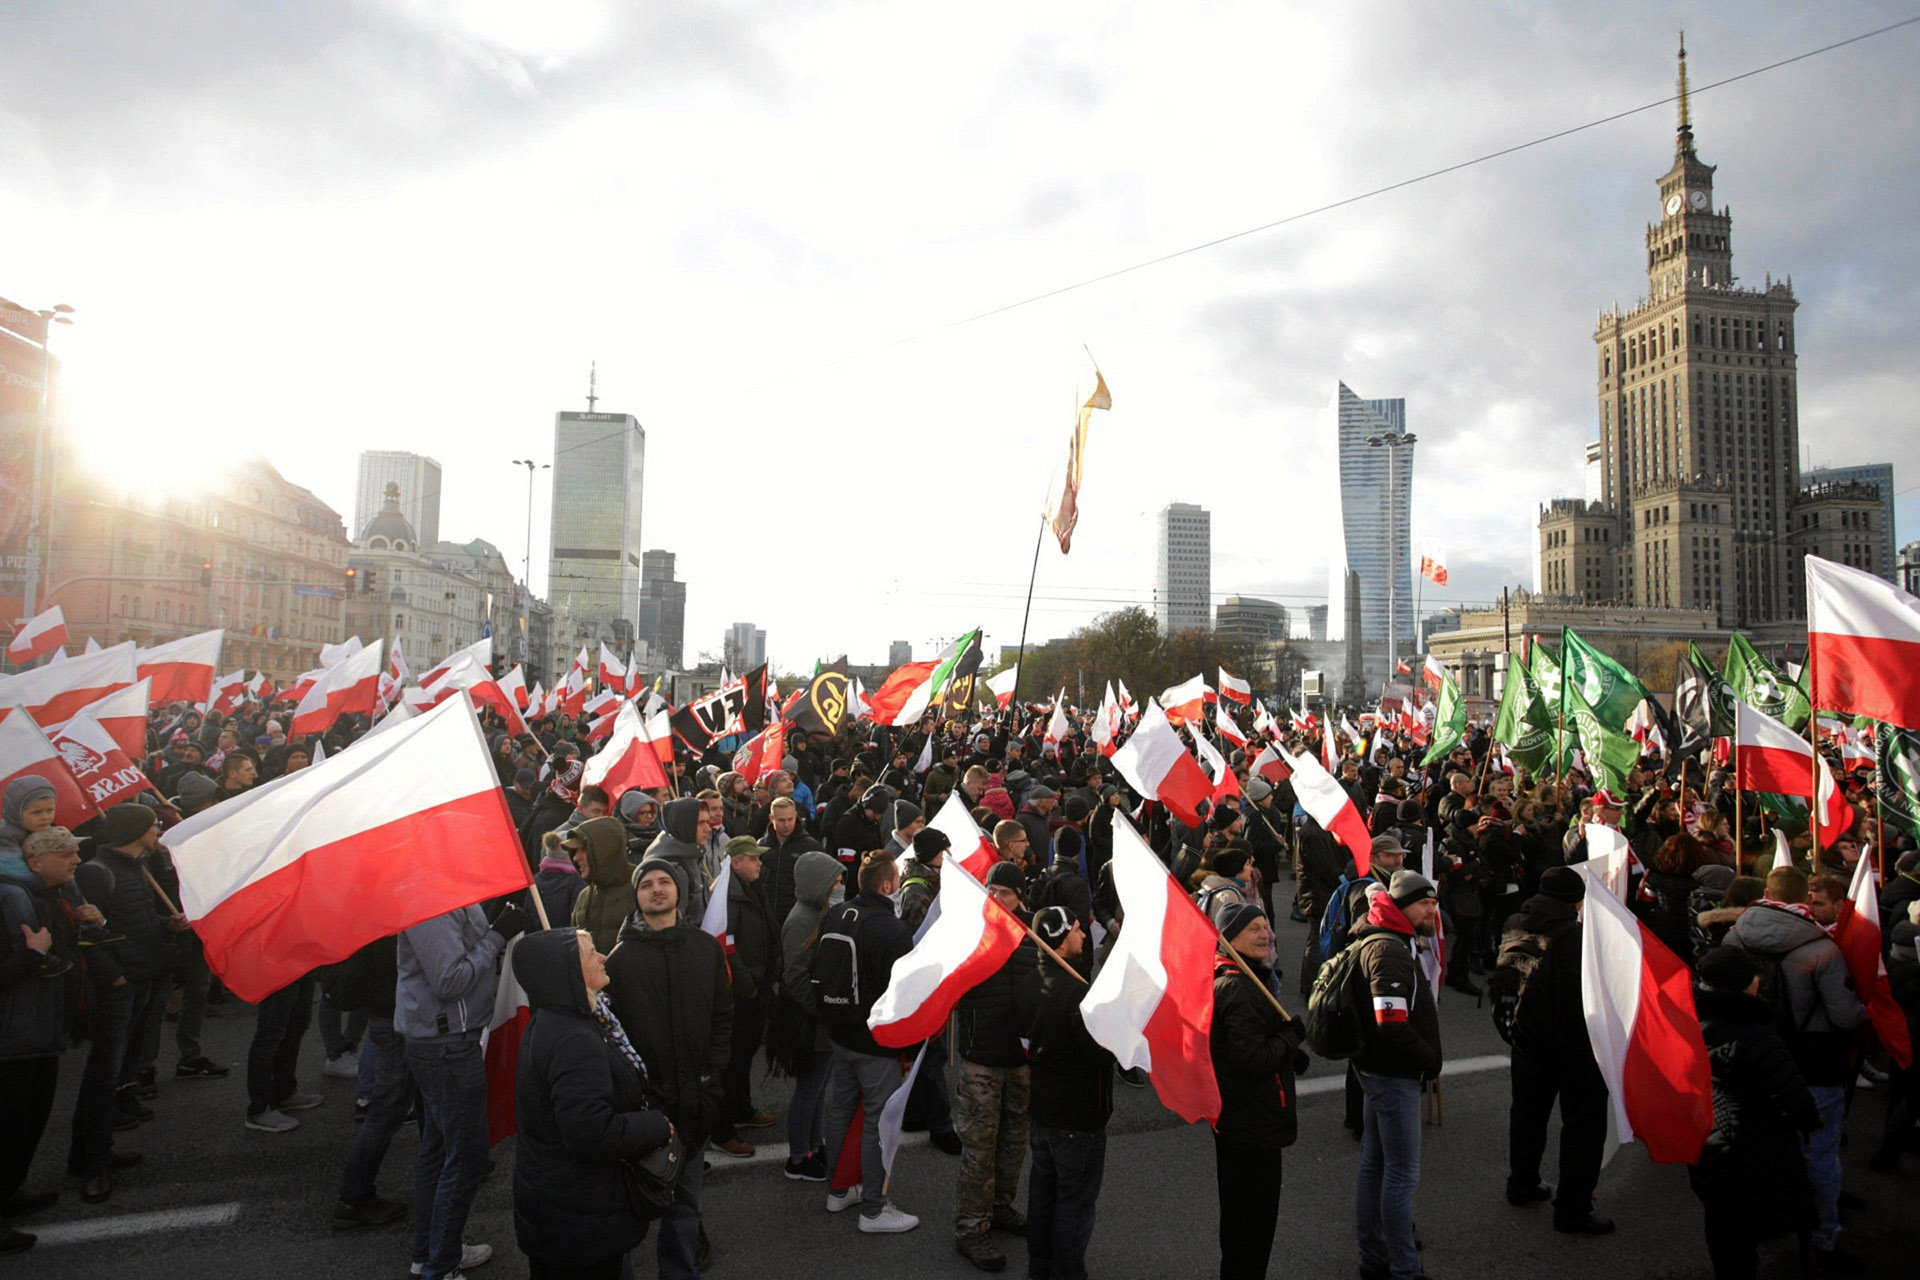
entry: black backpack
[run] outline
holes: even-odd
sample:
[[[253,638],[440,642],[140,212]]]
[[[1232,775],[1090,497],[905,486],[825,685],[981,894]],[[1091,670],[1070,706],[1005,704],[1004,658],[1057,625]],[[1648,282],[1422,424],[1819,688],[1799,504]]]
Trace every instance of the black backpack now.
[[[1514,1026],[1520,1002],[1529,981],[1538,968],[1552,942],[1573,927],[1575,922],[1567,922],[1547,933],[1533,932],[1517,927],[1508,930],[1503,936],[1495,969],[1485,980],[1485,993],[1491,1006],[1491,1015],[1495,1029],[1505,1043],[1512,1046]]]
[[[1793,1018],[1783,970],[1784,960],[1793,952],[1822,939],[1815,937],[1776,955],[1747,950],[1746,954],[1757,970],[1760,982],[1758,996],[1772,1010],[1774,1026],[1790,1047],[1802,1032],[1818,1007],[1817,1002],[1801,1020]]]
[[[327,1007],[339,1012],[351,1012],[392,1006],[397,982],[397,935],[390,935],[364,945],[345,960],[321,969],[321,995]]]
[[[862,918],[861,907],[852,903],[845,903],[832,913],[824,923],[808,967],[816,1004],[824,1013],[857,1011],[861,1006],[858,960],[858,936]]]
[[[1330,1059],[1350,1058],[1362,1048],[1365,1024],[1370,1016],[1369,983],[1361,956],[1366,943],[1357,942],[1342,949],[1320,966],[1309,997],[1305,1017],[1306,1040],[1314,1055]]]

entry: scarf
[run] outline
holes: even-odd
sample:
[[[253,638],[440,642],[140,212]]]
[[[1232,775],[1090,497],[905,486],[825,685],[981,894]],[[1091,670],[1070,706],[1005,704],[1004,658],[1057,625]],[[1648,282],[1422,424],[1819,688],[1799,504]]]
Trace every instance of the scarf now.
[[[644,1062],[631,1042],[613,1010],[606,994],[603,990],[595,996],[593,1015],[598,1023],[605,1039],[631,1065],[639,1072],[644,1082],[648,1080],[648,1073]]]

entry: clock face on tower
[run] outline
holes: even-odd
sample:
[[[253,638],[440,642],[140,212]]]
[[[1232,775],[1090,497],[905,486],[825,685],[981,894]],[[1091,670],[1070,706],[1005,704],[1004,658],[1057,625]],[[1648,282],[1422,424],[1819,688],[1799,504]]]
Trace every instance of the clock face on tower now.
[[[1682,204],[1682,197],[1676,193],[1669,196],[1665,204],[1665,209],[1668,215],[1675,215],[1680,211]]]
[[[1706,192],[1702,190],[1694,190],[1689,193],[1688,200],[1692,210],[1699,211],[1706,209],[1709,198]]]

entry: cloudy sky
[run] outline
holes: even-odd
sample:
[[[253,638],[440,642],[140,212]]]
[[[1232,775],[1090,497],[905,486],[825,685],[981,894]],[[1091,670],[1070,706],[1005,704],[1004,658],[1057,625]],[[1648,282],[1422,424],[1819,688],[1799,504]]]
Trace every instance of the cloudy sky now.
[[[1531,5],[994,3],[945,10],[900,3],[355,0],[327,5],[210,0],[188,5],[17,0],[0,11],[0,293],[33,305],[74,304],[81,323],[63,335],[75,432],[117,480],[183,484],[227,454],[254,448],[351,518],[359,449],[411,448],[443,462],[442,536],[490,538],[516,563],[524,553],[524,456],[551,457],[553,411],[583,408],[589,361],[598,361],[602,408],[636,413],[648,431],[645,543],[679,553],[691,653],[718,649],[728,622],[765,626],[777,667],[835,651],[878,662],[896,637],[921,651],[976,624],[1015,643],[1038,515],[1097,355],[1116,405],[1096,422],[1073,555],[1043,552],[1032,631],[1041,640],[1151,593],[1152,514],[1171,500],[1213,510],[1214,589],[1307,604],[1323,598],[1334,516],[1327,404],[1339,379],[1366,397],[1404,396],[1418,445],[1413,527],[1455,570],[1427,604],[1485,600],[1534,578],[1531,528],[1541,499],[1581,492],[1581,444],[1596,434],[1592,334],[1599,309],[1641,296],[1643,231],[1673,150],[1670,106],[969,324],[967,317],[1671,94],[1675,29],[1685,27],[1697,86],[1910,17],[1903,3]],[[1920,86],[1918,25],[1697,95],[1697,142],[1735,219],[1735,269],[1748,283],[1790,272],[1798,295],[1803,444],[1815,463],[1894,462],[1907,537],[1920,513]],[[547,494],[535,508],[534,583],[545,586]]]

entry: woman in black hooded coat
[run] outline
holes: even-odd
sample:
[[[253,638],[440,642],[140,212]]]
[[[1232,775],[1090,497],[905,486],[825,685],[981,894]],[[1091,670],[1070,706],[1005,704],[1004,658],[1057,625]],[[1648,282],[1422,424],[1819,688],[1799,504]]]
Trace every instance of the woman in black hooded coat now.
[[[649,1108],[646,1068],[605,999],[605,961],[586,934],[566,928],[523,935],[512,950],[513,973],[527,994],[532,1015],[521,1040],[515,1085],[516,1143],[513,1190],[516,1237],[534,1280],[615,1280],[627,1253],[645,1239],[648,1223],[630,1211],[618,1160],[645,1155],[670,1139],[673,1127],[664,1113]]]

